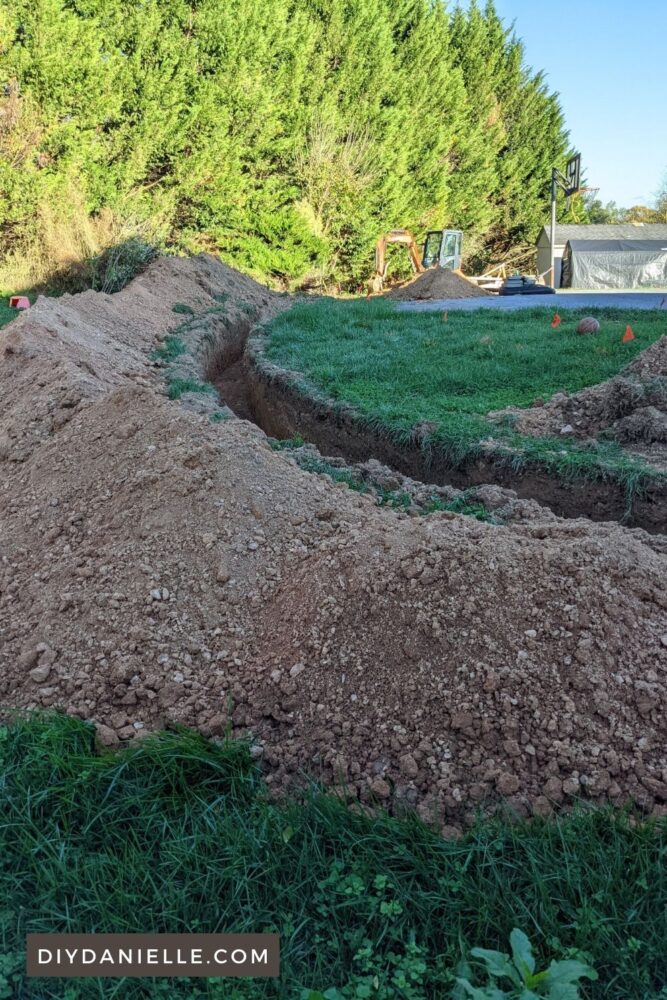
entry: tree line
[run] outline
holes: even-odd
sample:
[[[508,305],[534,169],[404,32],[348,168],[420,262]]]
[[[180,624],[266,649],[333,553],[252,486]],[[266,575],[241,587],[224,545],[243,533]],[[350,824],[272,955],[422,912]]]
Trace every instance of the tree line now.
[[[0,271],[25,262],[46,272],[130,234],[179,251],[207,250],[262,277],[285,283],[312,280],[356,289],[368,278],[376,236],[387,228],[459,228],[465,231],[468,258],[478,263],[533,240],[548,214],[550,167],[565,167],[569,140],[558,98],[526,63],[521,42],[500,19],[492,3],[449,11],[440,0],[137,0],[0,0]]]
[[[627,208],[620,206],[614,201],[603,202],[595,196],[582,199],[582,209],[588,222],[606,224],[640,223],[649,224],[667,224],[667,174],[659,190],[650,205],[637,204]]]

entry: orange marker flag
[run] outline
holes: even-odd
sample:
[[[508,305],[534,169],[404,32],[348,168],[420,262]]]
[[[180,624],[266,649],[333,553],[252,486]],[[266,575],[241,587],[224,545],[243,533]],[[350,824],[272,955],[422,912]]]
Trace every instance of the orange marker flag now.
[[[630,325],[628,325],[623,336],[622,340],[623,344],[634,340],[635,336],[632,329]]]
[[[562,321],[560,315],[557,313],[555,313],[551,322],[551,327],[554,329],[558,328]]]

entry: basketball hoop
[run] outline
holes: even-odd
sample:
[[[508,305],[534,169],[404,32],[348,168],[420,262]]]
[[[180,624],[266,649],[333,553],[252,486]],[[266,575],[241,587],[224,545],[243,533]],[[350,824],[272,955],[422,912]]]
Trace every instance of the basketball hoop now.
[[[599,187],[580,187],[575,193],[582,196],[586,194],[591,194],[597,196],[599,191]],[[574,195],[567,195],[565,203],[566,209],[569,212],[571,205],[571,200]]]
[[[566,167],[565,180],[565,186],[566,194],[568,198],[579,191],[581,178],[581,154],[578,154],[569,160]]]

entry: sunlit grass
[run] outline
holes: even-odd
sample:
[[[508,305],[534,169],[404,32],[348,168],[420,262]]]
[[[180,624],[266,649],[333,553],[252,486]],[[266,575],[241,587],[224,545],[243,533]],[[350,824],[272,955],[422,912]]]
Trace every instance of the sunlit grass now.
[[[9,307],[9,296],[0,294],[0,328],[6,325],[18,316],[20,314],[14,309]]]
[[[457,464],[480,453],[480,444],[492,437],[515,464],[533,460],[564,476],[590,475],[595,477],[615,475],[627,482],[652,472],[609,441],[583,448],[570,440],[530,438],[514,433],[510,422],[488,420],[487,414],[510,406],[527,407],[539,400],[546,401],[558,391],[573,392],[613,377],[637,354],[667,332],[667,311],[589,310],[601,321],[598,335],[580,336],[574,331],[584,312],[566,310],[557,329],[552,328],[553,306],[506,314],[489,311],[434,313],[400,312],[387,300],[343,302],[325,299],[299,304],[269,324],[268,360],[304,375],[304,385],[336,401],[351,404],[362,418],[398,440],[409,440],[415,424],[426,421],[434,425],[430,437]],[[623,344],[622,337],[628,324],[632,325],[636,340]]]

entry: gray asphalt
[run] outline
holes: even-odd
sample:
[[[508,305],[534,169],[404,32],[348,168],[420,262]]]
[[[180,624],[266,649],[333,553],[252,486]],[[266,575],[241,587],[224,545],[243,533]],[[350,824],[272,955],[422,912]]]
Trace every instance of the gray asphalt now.
[[[649,292],[608,291],[604,292],[578,292],[560,291],[550,295],[538,295],[494,296],[470,299],[449,299],[403,302],[398,305],[399,310],[422,312],[453,310],[473,311],[479,309],[490,309],[498,311],[512,311],[538,307],[564,309],[599,308],[638,309],[664,309],[667,316],[667,288],[663,291]]]

